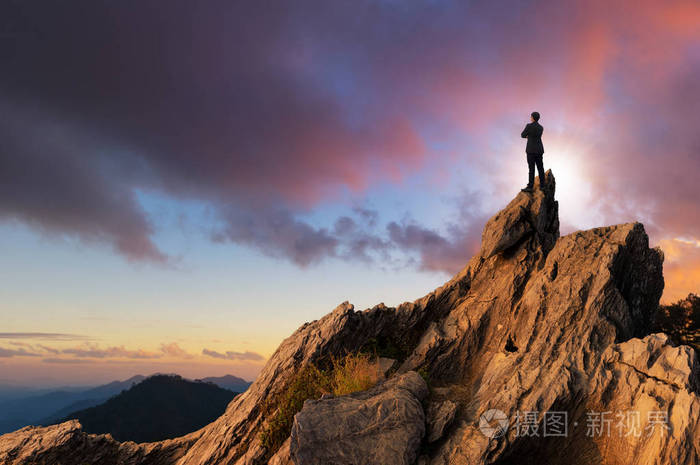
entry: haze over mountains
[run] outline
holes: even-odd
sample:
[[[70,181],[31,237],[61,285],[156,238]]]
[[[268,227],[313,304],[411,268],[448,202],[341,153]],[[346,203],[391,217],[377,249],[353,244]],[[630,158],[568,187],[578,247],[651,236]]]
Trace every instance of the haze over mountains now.
[[[146,379],[144,375],[137,375],[122,381],[115,381],[95,387],[82,387],[70,386],[52,390],[44,389],[39,390],[16,386],[6,386],[0,389],[0,434],[15,430],[28,425],[45,424],[50,424],[74,412],[101,404],[110,398]],[[251,383],[230,374],[222,377],[212,377],[204,378],[200,381],[213,383],[222,388],[235,392],[243,392]]]
[[[32,424],[42,424],[50,421],[55,416],[60,417],[70,412],[98,404],[139,382],[146,378],[141,375],[136,375],[126,380],[111,382],[100,386],[89,388],[64,388],[39,394],[32,394],[4,400],[0,404],[0,411],[4,412],[0,419],[0,432],[8,432]]]

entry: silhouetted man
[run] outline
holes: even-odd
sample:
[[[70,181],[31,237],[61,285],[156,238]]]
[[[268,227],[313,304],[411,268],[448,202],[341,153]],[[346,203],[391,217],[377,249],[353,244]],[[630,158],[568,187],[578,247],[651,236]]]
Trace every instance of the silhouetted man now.
[[[526,187],[521,190],[524,192],[532,192],[534,183],[534,173],[536,164],[540,182],[540,189],[543,190],[545,181],[545,173],[543,165],[543,156],[544,150],[541,138],[543,131],[543,127],[538,122],[541,116],[537,111],[531,114],[531,123],[527,124],[521,134],[521,138],[527,138],[526,152],[529,171],[528,183]]]

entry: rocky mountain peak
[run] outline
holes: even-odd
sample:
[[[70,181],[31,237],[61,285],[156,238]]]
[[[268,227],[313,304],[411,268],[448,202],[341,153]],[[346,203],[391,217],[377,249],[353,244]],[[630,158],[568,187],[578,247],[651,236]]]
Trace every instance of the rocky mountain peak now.
[[[63,464],[92,462],[97,456],[116,464],[277,464],[424,464],[439,465],[476,463],[623,464],[697,464],[700,456],[700,400],[697,379],[700,363],[691,347],[672,344],[664,334],[648,334],[663,289],[662,252],[650,248],[643,225],[631,223],[580,231],[560,237],[554,175],[548,171],[546,185],[530,194],[522,192],[485,224],[481,249],[454,278],[424,297],[391,308],[383,304],[358,312],[346,301],[324,317],[305,324],[281,343],[250,388],[231,402],[224,415],[204,428],[181,438],[149,444],[122,443],[82,432],[74,422],[43,428],[30,427],[0,437],[0,462],[11,464],[44,463],[61,456]],[[286,441],[273,447],[261,437],[305,367],[345,354],[369,351],[392,359],[387,380],[366,391],[307,400],[286,431]],[[607,433],[589,429],[591,415],[602,414],[640,417],[633,433],[622,435],[612,426]],[[543,436],[549,412],[564,413],[557,424],[559,435]],[[529,419],[528,435],[521,430],[523,417]]]
[[[507,206],[488,221],[483,230],[480,254],[483,258],[487,259],[501,252],[516,248],[523,241],[531,239],[541,247],[542,255],[546,256],[552,248],[559,237],[558,203],[555,199],[556,182],[553,174],[550,169],[546,174],[546,183],[541,189],[538,178],[532,193],[520,192]]]

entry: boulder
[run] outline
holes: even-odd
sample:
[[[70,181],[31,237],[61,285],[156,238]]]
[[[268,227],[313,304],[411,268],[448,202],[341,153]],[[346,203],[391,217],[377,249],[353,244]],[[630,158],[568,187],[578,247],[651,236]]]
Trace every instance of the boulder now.
[[[413,465],[425,431],[425,417],[421,403],[429,393],[426,383],[416,372],[410,371],[382,383],[367,391],[350,394],[345,396],[306,401],[301,411],[295,417],[292,429],[290,447],[292,460],[297,464],[374,465]]]

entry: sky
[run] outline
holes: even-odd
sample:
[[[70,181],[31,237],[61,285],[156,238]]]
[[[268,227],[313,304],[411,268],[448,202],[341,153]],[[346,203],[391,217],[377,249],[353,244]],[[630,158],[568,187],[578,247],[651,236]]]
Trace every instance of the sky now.
[[[0,4],[0,364],[0,384],[41,386],[97,383],[157,372],[175,372],[190,378],[234,374],[252,380],[282,340],[307,321],[319,318],[347,299],[361,310],[381,302],[392,305],[422,297],[458,271],[478,248],[483,223],[507,203],[526,182],[527,168],[521,131],[535,109],[542,115],[545,166],[556,174],[562,233],[631,221],[643,221],[652,245],[664,249],[665,303],[700,291],[700,130],[700,4],[696,0],[638,1],[343,1],[80,1],[50,2],[10,0]]]

